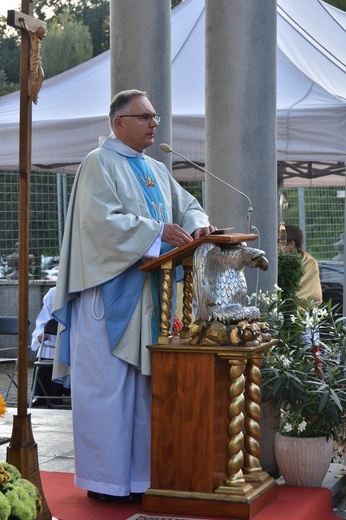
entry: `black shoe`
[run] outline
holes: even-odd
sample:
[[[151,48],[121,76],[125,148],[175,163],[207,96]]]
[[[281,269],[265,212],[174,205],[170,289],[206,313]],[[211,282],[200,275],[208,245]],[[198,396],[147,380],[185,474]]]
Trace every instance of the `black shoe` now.
[[[141,502],[142,498],[144,494],[143,492],[141,493],[136,493],[132,492],[131,495],[133,498],[134,502]]]
[[[104,502],[113,503],[120,503],[122,504],[133,503],[137,501],[133,496],[132,494],[125,496],[117,496],[100,493],[91,491],[87,491],[87,496],[90,498],[99,500]]]

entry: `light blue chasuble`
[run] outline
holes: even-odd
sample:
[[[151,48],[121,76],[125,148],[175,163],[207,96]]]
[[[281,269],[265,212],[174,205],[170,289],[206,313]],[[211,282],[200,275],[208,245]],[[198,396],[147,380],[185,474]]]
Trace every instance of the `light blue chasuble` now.
[[[102,295],[107,332],[111,351],[113,351],[129,323],[140,297],[145,281],[146,273],[139,270],[140,260],[111,280],[104,283],[100,286]],[[104,144],[99,145],[112,149],[117,153],[126,157],[141,188],[151,217],[159,222],[167,222],[167,214],[161,191],[157,185],[155,177],[143,155],[131,149],[116,139],[106,139]],[[72,300],[65,304],[63,308],[55,311],[53,316],[66,327],[60,334],[60,343],[59,358],[65,365],[70,365],[70,333]],[[160,305],[158,300],[159,288],[158,272],[151,273],[154,312],[152,322],[152,341],[156,342],[158,337],[160,313],[159,309]],[[168,251],[171,245],[162,242],[161,253]],[[72,296],[77,298],[79,293]]]
[[[146,276],[144,272],[139,271],[140,262],[138,262],[116,277],[102,285],[102,294],[104,306],[106,326],[110,342],[111,351],[113,351],[131,319],[141,294]],[[161,191],[156,182],[155,176],[145,158],[140,156],[132,157],[125,155],[138,182],[146,202],[150,216],[155,220],[159,222],[167,222],[167,213],[163,197]],[[151,322],[152,342],[156,343],[158,339],[160,318],[160,303],[159,298],[160,290],[159,275],[157,271],[153,271],[151,276],[153,307],[154,309]],[[163,242],[161,248],[161,254],[169,250],[171,245]]]

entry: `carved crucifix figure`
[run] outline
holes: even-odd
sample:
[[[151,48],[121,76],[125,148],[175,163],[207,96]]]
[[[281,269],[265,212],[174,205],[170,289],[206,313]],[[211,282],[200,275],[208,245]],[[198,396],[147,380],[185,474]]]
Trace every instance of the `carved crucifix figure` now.
[[[30,37],[31,44],[30,57],[30,69],[32,77],[31,90],[30,96],[33,102],[37,105],[38,97],[38,93],[41,87],[44,77],[44,72],[40,55],[41,45],[42,41],[46,34],[46,28],[42,25],[38,26],[35,31],[31,30],[27,25],[24,18],[20,20],[23,27]]]
[[[42,41],[46,34],[46,23],[20,12],[12,10],[8,12],[8,18],[7,23],[16,28],[24,30],[28,35],[30,39],[30,62],[29,85],[29,95],[34,104],[37,104],[38,98],[38,94],[44,79],[44,71],[40,54]]]

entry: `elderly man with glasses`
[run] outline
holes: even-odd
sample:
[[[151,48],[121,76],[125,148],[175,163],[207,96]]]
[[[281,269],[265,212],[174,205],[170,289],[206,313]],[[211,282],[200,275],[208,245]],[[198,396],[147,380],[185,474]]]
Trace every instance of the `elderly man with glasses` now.
[[[70,200],[61,256],[54,309],[54,316],[63,324],[59,337],[58,357],[55,361],[54,377],[61,377],[70,371],[75,454],[75,484],[86,491],[89,497],[111,502],[132,502],[150,486],[150,416],[151,406],[150,353],[146,347],[157,341],[159,309],[157,280],[150,274],[138,270],[139,265],[147,259],[158,256],[170,248],[180,246],[214,230],[199,203],[174,180],[165,165],[145,155],[145,149],[153,144],[160,119],[144,91],[131,90],[118,93],[112,100],[109,117],[112,134],[107,138],[100,138],[99,146],[84,159],[77,173]]]

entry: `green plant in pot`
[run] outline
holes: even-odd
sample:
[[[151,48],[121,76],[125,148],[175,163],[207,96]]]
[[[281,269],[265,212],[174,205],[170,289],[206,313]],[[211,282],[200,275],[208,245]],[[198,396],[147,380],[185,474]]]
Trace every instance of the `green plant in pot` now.
[[[333,439],[337,439],[344,423],[344,411],[346,403],[346,347],[344,318],[339,317],[331,303],[316,305],[309,301],[306,308],[300,307],[295,295],[295,289],[300,282],[298,254],[291,253],[279,253],[279,283],[285,287],[278,289],[274,295],[259,294],[263,319],[269,323],[271,335],[279,341],[266,355],[262,367],[262,391],[264,395],[275,400],[281,410],[280,430],[274,443],[286,443],[288,438],[294,439],[297,445],[297,439],[318,439],[322,446],[318,448],[320,452],[315,457],[316,464],[320,462],[322,448],[327,447],[325,474],[331,461],[333,448]],[[305,458],[311,448],[304,447],[297,461],[293,462],[292,447],[285,446],[286,452],[294,466],[306,467],[310,464]],[[302,485],[320,485],[325,473],[319,483],[293,482],[290,476],[284,478],[287,483]],[[281,474],[283,469],[276,450],[276,456]]]

